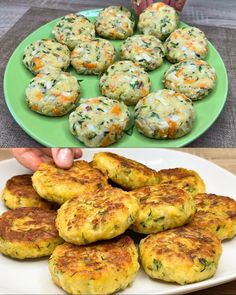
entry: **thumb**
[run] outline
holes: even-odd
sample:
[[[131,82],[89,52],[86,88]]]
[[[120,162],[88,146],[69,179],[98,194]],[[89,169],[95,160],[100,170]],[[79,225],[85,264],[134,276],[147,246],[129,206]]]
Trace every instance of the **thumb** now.
[[[72,167],[74,158],[74,155],[72,150],[68,148],[61,148],[63,149],[57,148],[52,148],[52,156],[55,163],[59,168],[68,169]]]

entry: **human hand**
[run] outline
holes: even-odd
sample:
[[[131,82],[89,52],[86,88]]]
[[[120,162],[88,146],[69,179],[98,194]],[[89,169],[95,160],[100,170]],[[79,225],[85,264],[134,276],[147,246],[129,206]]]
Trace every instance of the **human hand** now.
[[[18,162],[19,162],[24,166],[34,171],[36,171],[37,170],[40,163],[54,161],[55,163],[59,168],[68,169],[73,165],[73,160],[81,157],[82,153],[81,149],[77,148],[14,148],[10,150],[14,156]]]
[[[141,14],[144,9],[145,9],[155,1],[152,0],[132,0],[132,3],[135,10],[138,15]],[[177,10],[180,11],[182,11],[183,8],[186,1],[187,0],[165,0],[162,2],[173,7]]]

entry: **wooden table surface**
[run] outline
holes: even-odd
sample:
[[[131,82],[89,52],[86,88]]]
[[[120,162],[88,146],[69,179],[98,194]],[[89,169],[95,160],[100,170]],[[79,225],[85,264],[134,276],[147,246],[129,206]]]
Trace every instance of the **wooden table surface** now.
[[[211,161],[235,174],[236,174],[236,149],[231,149],[227,148],[225,149],[217,148],[219,149],[193,148],[180,148],[178,150],[190,153],[204,158]],[[236,281],[234,281],[229,283],[211,288],[210,289],[202,290],[198,292],[190,293],[193,295],[236,295]],[[13,158],[8,149],[0,149],[0,161],[6,159]],[[83,152],[86,153],[86,151]]]
[[[131,7],[129,0],[105,0],[101,1],[95,0],[44,0],[40,1],[36,0],[0,0],[0,37],[11,28],[22,15],[31,7],[38,7],[58,9],[62,9],[70,11],[75,11],[85,9],[89,9],[108,6],[112,4],[117,5],[123,5]],[[187,0],[187,2],[182,13],[181,20],[198,25],[208,25],[222,27],[236,28],[236,0],[197,0]]]

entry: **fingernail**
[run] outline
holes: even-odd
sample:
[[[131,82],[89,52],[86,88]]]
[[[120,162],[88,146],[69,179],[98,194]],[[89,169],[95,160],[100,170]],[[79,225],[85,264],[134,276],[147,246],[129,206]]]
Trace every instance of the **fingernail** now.
[[[65,149],[60,149],[58,155],[58,162],[60,163],[58,163],[61,167],[66,168],[70,168],[72,166],[73,160],[73,155],[72,151],[68,148],[63,148]]]

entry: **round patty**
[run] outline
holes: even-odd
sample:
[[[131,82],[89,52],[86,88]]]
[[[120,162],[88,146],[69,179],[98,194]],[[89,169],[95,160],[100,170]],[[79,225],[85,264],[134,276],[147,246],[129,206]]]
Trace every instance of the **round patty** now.
[[[204,59],[208,52],[208,45],[207,40],[204,33],[200,29],[193,27],[186,27],[184,28],[180,28],[173,32],[166,40],[164,45],[166,50],[166,57],[170,62],[175,63],[188,59]]]
[[[137,215],[139,205],[138,200],[127,192],[125,192],[117,188],[107,187],[94,193],[88,193],[69,200],[62,205],[58,211],[56,222],[56,225],[60,235],[65,241],[79,245],[85,245],[100,240],[107,240],[122,234],[134,221]]]
[[[19,259],[36,258],[51,255],[56,246],[62,243],[63,241],[59,236],[55,224],[56,212],[39,208],[17,208],[17,209],[5,212],[0,217],[0,252],[8,256]]]
[[[153,35],[157,37],[157,38],[161,40],[165,40],[178,26],[179,22],[179,18],[177,13],[174,8],[171,7],[161,2],[157,3],[155,3],[147,7],[140,15],[138,25],[139,31],[145,35]]]
[[[112,39],[125,39],[130,36],[132,36],[134,32],[133,31],[135,23],[132,19],[132,17],[130,12],[127,8],[120,6],[111,6],[102,10],[99,14],[96,20],[95,25],[96,30],[97,34],[105,38]]]
[[[76,46],[71,55],[71,61],[72,65],[79,74],[93,75],[99,75],[105,71],[112,64],[113,64],[116,58],[116,51],[113,45],[109,41],[102,39],[94,39],[90,40],[81,42]]]
[[[121,102],[111,99],[104,97],[95,97],[97,98],[81,99],[80,104],[75,111],[71,113],[69,118],[70,130],[73,135],[79,140],[89,147],[94,147],[107,146],[119,140],[123,135],[125,129],[128,123],[130,115],[127,106]]]
[[[167,138],[172,139],[181,137],[185,135],[191,131],[195,118],[195,111],[191,100],[184,95],[170,90],[163,89],[150,94],[139,101],[135,108],[135,123],[137,128],[139,132],[150,138],[163,139]]]
[[[177,64],[172,65],[166,72],[164,77],[163,82],[166,88],[185,94],[188,97],[193,100],[198,100],[203,98],[209,94],[211,90],[215,88],[216,82],[216,73],[214,68],[210,66],[207,62],[200,60],[189,60],[183,61]]]
[[[115,183],[119,185],[123,188],[127,190],[131,190],[145,186],[149,185],[153,185],[159,183],[159,177],[156,171],[140,163],[135,161],[113,153],[107,152],[99,152],[94,155],[93,160],[93,166],[103,172],[110,179]]]
[[[94,38],[95,36],[95,27],[94,25],[89,19],[82,15],[78,14],[73,14],[71,13],[61,18],[54,27],[52,32],[55,37],[57,41],[68,46],[71,50],[82,40]]]
[[[70,63],[70,52],[67,46],[61,44],[52,39],[43,39],[34,42],[27,46],[24,51],[23,60],[24,65],[35,75],[46,68],[51,67],[60,70],[66,70]]]
[[[137,250],[131,238],[127,236],[122,236],[109,241],[97,243],[85,246],[77,246],[67,243],[64,244],[57,247],[49,260],[49,268],[53,281],[62,288],[69,294],[111,294],[126,288],[134,279],[139,267]]]
[[[200,193],[205,193],[205,185],[203,180],[200,176],[196,171],[190,170],[183,168],[173,168],[169,169],[164,169],[160,170],[157,172],[161,183],[172,185],[180,189],[182,189],[194,197],[196,195]]]
[[[207,279],[213,276],[217,270],[218,262],[222,252],[221,244],[217,237],[210,232],[198,229],[192,230],[188,228],[182,227],[180,228],[174,229],[151,235],[143,239],[140,244],[140,255],[142,264],[145,271],[151,278],[158,279],[169,282],[174,282],[183,285],[200,281]]]
[[[37,193],[32,186],[32,182],[31,177],[33,175],[24,174],[26,175],[18,175],[13,177],[8,180],[7,179],[6,185],[3,191],[2,195],[2,199],[7,207],[11,209],[14,209],[22,207],[36,207],[48,209],[52,208],[52,204],[51,204],[40,197]]]
[[[139,233],[148,234],[155,233],[169,229],[181,226],[191,221],[192,218],[195,212],[195,204],[190,194],[182,190],[168,184],[158,184],[160,185],[149,186],[145,187],[132,191],[132,195],[139,199],[140,203],[138,215],[133,225],[131,225],[131,229]]]
[[[143,68],[136,64],[131,61],[119,61],[109,67],[103,75],[100,80],[100,86],[102,94],[110,98],[123,101],[126,105],[135,105],[140,99],[148,94],[150,90],[151,86],[150,79],[148,75]]]
[[[57,71],[49,71],[39,74],[33,78],[26,89],[26,101],[28,105],[31,110],[46,116],[62,116],[70,111],[75,108],[79,98],[80,92],[80,86],[76,78],[69,73],[65,72]]]
[[[67,200],[74,197],[84,193],[95,193],[99,189],[107,185],[107,178],[100,171],[96,169],[91,167],[90,164],[85,161],[75,161],[73,165],[70,169],[64,170],[55,166],[53,163],[42,163],[32,177],[32,182],[34,188],[41,197],[47,200],[55,202],[59,204],[63,204]]]
[[[196,204],[197,211],[190,225],[199,228],[206,228],[214,234],[221,240],[229,239],[233,238],[236,234],[236,201],[228,197],[212,194],[208,194],[199,194],[195,196],[194,200]]]
[[[130,60],[138,64],[148,71],[153,70],[161,66],[163,62],[163,58],[165,54],[164,50],[164,46],[160,40],[153,36],[136,35],[129,38],[122,43],[120,50],[121,58],[124,60]]]

